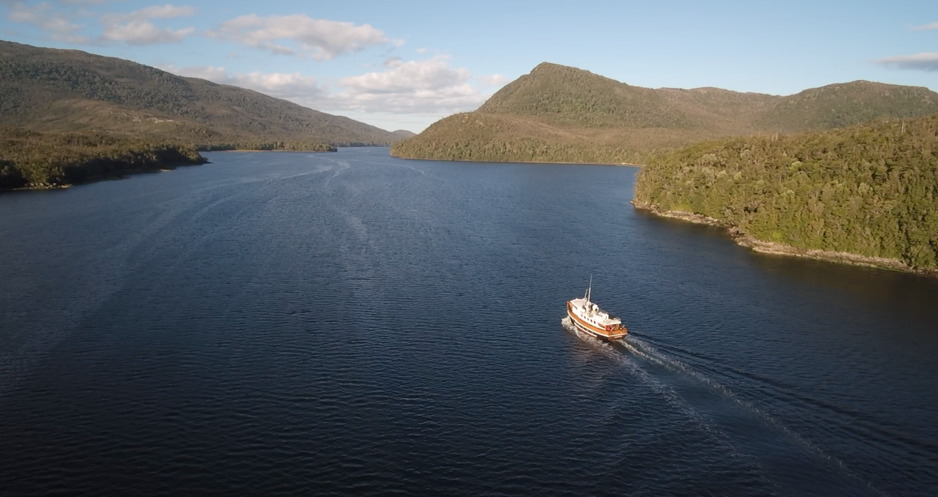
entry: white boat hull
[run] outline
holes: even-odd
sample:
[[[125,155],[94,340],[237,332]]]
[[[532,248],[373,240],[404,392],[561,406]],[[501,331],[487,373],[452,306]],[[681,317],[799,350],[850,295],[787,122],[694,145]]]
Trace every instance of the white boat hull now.
[[[627,330],[623,327],[618,327],[618,329],[608,330],[592,324],[582,317],[578,315],[572,304],[568,300],[567,305],[567,313],[572,323],[576,329],[595,337],[605,340],[613,341],[622,339],[627,335]]]

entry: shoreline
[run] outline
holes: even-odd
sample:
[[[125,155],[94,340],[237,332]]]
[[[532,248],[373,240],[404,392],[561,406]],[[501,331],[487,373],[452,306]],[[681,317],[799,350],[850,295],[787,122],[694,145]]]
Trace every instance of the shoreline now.
[[[778,256],[793,257],[854,266],[890,270],[933,277],[938,277],[938,270],[921,269],[912,267],[898,259],[860,255],[854,253],[830,251],[818,249],[802,249],[789,245],[780,243],[763,241],[750,236],[741,231],[737,227],[714,218],[698,214],[681,211],[661,211],[654,205],[638,201],[634,198],[629,202],[635,209],[645,211],[659,217],[675,219],[691,223],[719,227],[726,231],[737,245],[748,248],[753,251],[761,254]]]
[[[597,165],[610,166],[643,167],[643,165],[626,163],[592,162],[564,162],[542,161],[484,161],[464,159],[440,159],[418,158],[412,158],[393,155],[389,154],[392,158],[404,160],[430,161],[453,162],[472,162],[484,164],[546,164],[569,165]]]
[[[293,150],[267,150],[245,149],[228,149],[226,150],[199,150],[198,153],[241,153],[264,152],[280,152],[303,153],[328,153],[337,152],[337,150],[315,150],[311,151]]]
[[[130,176],[140,174],[151,174],[169,172],[173,171],[179,167],[188,167],[199,166],[210,163],[207,159],[200,162],[188,163],[176,163],[168,165],[162,165],[151,168],[142,168],[117,171],[107,174],[87,177],[79,181],[71,183],[55,184],[28,184],[24,187],[12,188],[0,188],[0,193],[49,191],[70,189],[72,187],[107,181],[114,181],[126,179]]]

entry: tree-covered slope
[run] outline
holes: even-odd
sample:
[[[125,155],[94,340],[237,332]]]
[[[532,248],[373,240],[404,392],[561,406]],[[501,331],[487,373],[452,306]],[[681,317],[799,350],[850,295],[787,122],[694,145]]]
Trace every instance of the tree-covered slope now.
[[[0,125],[18,126],[41,132],[95,131],[170,140],[197,145],[238,144],[275,141],[318,142],[340,145],[387,145],[397,140],[399,135],[347,118],[323,113],[253,91],[194,78],[185,78],[151,67],[116,58],[98,56],[79,51],[51,49],[0,41]]]
[[[600,128],[690,128],[695,124],[685,111],[669,105],[665,96],[655,90],[627,85],[580,69],[542,62],[529,73],[520,77],[497,92],[478,109],[478,113],[503,114],[536,118],[544,122],[567,127]]]
[[[674,147],[684,143],[686,135],[679,130],[655,128],[632,129],[622,128],[567,128],[555,126],[536,120],[505,114],[491,114],[473,112],[453,115],[436,122],[416,137],[392,145],[391,154],[400,157],[422,159],[476,161],[597,163],[641,163],[650,149]]]
[[[0,128],[0,189],[61,187],[95,178],[125,173],[159,169],[176,165],[202,164],[206,161],[194,148],[155,141],[91,133],[42,133],[16,128]]]
[[[682,89],[650,89],[628,85],[583,70],[544,62],[497,92],[468,118],[452,116],[435,124],[417,136],[393,145],[391,155],[414,158],[485,160],[505,161],[530,160],[614,163],[632,161],[664,147],[682,146],[716,137],[740,135],[764,135],[830,129],[884,117],[914,117],[938,112],[938,95],[925,88],[895,86],[860,81],[813,89],[788,97],[736,92],[714,88]],[[510,125],[487,126],[480,123],[510,121]]]
[[[756,239],[799,248],[851,253],[871,257],[898,259],[912,267],[933,270],[938,269],[938,115],[914,119],[886,120],[828,131],[771,138],[737,138],[701,143],[653,158],[639,174],[635,186],[636,204],[660,211],[683,211],[711,217]]]
[[[856,81],[848,83],[831,85],[806,90],[794,95],[783,97],[774,105],[755,118],[755,126],[767,130],[774,129],[786,133],[831,129],[865,123],[874,119],[920,117],[938,113],[938,94],[923,87],[900,86],[864,81]]]

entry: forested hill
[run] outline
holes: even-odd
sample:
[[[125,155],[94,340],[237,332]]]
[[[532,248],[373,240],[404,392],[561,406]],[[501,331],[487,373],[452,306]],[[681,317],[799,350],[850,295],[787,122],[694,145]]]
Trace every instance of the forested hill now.
[[[938,94],[925,88],[890,85],[861,81],[827,86],[784,97],[752,93],[742,93],[714,88],[682,89],[652,89],[633,86],[578,69],[544,62],[497,92],[476,111],[447,117],[413,138],[399,142],[392,147],[392,155],[409,158],[496,161],[597,162],[615,163],[643,161],[651,151],[684,146],[702,140],[738,135],[769,135],[828,129],[862,123],[872,119],[917,117],[938,113]]]
[[[393,133],[347,118],[323,113],[249,90],[193,78],[180,77],[155,68],[120,59],[89,54],[81,51],[40,48],[0,40],[0,125],[15,126],[39,132],[96,132],[199,146],[251,148],[253,144],[274,142],[325,143],[336,145],[388,145],[402,137],[400,132]]]
[[[924,118],[883,120],[847,128],[774,138],[736,138],[702,143],[656,157],[638,175],[635,187],[635,205],[662,212],[677,211],[708,216],[757,240],[808,250],[812,249],[899,260],[916,269],[938,270],[938,114]]]

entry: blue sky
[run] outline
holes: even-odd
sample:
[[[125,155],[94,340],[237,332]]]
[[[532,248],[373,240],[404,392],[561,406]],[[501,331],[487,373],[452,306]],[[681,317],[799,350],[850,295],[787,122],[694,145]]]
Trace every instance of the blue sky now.
[[[214,0],[165,3],[131,0],[0,0],[0,39],[46,47],[69,48],[128,59],[185,75],[246,87],[333,114],[342,115],[387,129],[407,129],[417,132],[448,114],[475,109],[497,89],[545,61],[574,66],[636,86],[689,88],[711,86],[734,90],[786,95],[817,86],[860,79],[938,89],[938,2],[932,1],[690,1],[629,2],[625,1],[487,1],[448,3],[437,1],[305,1],[229,2]]]

